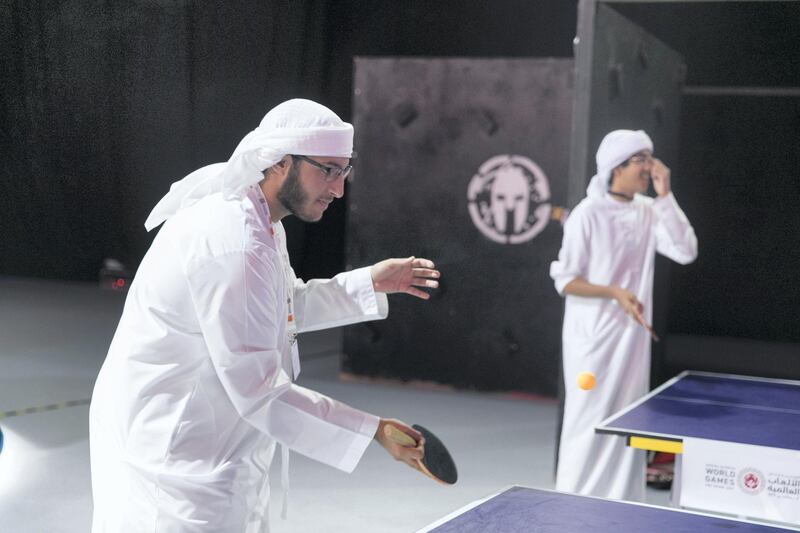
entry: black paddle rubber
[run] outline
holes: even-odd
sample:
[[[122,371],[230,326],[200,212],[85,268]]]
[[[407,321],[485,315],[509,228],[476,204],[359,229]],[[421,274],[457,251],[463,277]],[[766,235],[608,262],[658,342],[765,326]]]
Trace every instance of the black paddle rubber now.
[[[433,476],[444,483],[452,485],[457,482],[458,476],[456,465],[447,449],[438,437],[424,427],[417,425],[411,426],[423,435],[425,442],[424,448],[425,452],[422,463]]]

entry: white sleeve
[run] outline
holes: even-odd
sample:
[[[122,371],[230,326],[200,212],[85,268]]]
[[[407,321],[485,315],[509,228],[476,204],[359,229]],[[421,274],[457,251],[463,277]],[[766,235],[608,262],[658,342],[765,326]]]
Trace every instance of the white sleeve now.
[[[289,390],[279,396],[273,403],[267,418],[267,432],[283,444],[295,451],[313,459],[347,472],[352,472],[376,433],[380,418],[354,408],[314,391],[293,384]]]
[[[664,197],[656,198],[653,203],[653,209],[656,217],[655,226],[656,250],[661,254],[681,264],[689,264],[696,259],[698,251],[698,242],[693,228],[671,192]]]
[[[346,471],[353,469],[371,440],[378,426],[378,418],[291,383],[291,377],[283,370],[279,334],[275,277],[281,275],[265,254],[243,251],[225,254],[212,259],[190,273],[188,279],[198,319],[218,378],[239,415],[256,428],[298,452]]]
[[[207,260],[200,266],[189,271],[187,278],[199,324],[213,364],[222,385],[238,413],[258,427],[265,428],[256,421],[264,420],[269,402],[291,386],[291,377],[282,369],[282,359],[278,337],[279,329],[277,305],[276,285],[275,280],[280,274],[273,263],[253,252],[235,251]]]
[[[335,327],[366,321],[386,318],[388,314],[388,300],[385,294],[374,292],[369,266],[348,272],[342,273],[330,279],[313,279],[306,283],[299,279],[295,279],[294,292],[294,311],[299,333]]]
[[[560,295],[564,295],[564,287],[570,282],[579,277],[587,279],[586,272],[590,250],[589,233],[581,210],[576,208],[570,215],[565,223],[562,244],[557,260],[552,262],[550,268],[550,276],[554,280],[556,289]]]

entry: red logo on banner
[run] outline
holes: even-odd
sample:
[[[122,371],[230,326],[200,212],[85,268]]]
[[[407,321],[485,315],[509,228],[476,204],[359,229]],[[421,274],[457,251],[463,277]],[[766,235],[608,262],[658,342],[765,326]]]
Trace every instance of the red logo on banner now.
[[[764,489],[764,476],[760,471],[751,467],[742,469],[739,473],[738,480],[739,481],[738,485],[743,492],[750,494],[758,494]]]

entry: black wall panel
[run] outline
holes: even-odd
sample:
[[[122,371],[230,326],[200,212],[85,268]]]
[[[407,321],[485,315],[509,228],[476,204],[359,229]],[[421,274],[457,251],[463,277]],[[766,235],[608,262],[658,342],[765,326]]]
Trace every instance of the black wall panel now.
[[[443,273],[442,284],[429,303],[395,296],[388,320],[346,329],[344,371],[358,375],[434,381],[487,390],[522,390],[551,395],[555,393],[562,305],[549,277],[549,264],[557,256],[562,234],[558,216],[565,201],[572,91],[572,61],[547,59],[451,59],[365,58],[356,60],[354,108],[358,173],[349,191],[346,245],[348,265],[361,266],[389,256],[416,255],[432,258]],[[473,222],[471,208],[481,223]],[[530,160],[544,172],[540,175]]]

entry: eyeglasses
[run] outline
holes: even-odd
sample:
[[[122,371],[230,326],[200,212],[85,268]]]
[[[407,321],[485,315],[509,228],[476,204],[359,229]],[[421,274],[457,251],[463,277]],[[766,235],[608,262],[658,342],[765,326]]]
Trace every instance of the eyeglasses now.
[[[292,155],[291,157],[304,161],[315,167],[321,171],[324,177],[325,183],[331,183],[337,180],[341,177],[347,180],[350,175],[353,168],[351,164],[344,167],[332,166],[327,166],[305,156],[299,155]]]
[[[654,161],[653,155],[634,155],[627,160],[630,162],[641,164],[648,163],[652,164]]]

